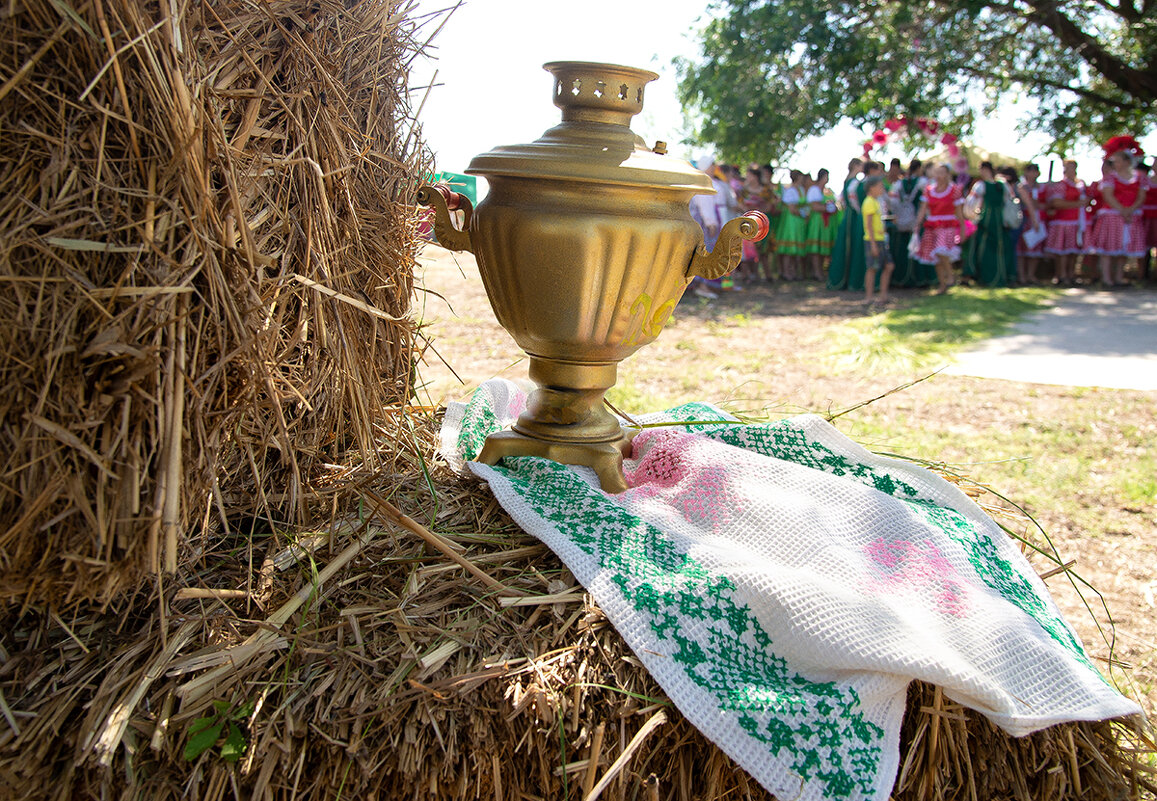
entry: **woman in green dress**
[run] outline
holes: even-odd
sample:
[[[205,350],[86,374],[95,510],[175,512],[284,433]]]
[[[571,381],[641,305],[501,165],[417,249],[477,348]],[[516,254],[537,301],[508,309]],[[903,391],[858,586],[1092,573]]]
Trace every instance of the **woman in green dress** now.
[[[806,202],[803,172],[792,169],[791,174],[791,184],[785,188],[782,197],[782,207],[779,225],[776,234],[776,251],[780,266],[781,276],[784,280],[793,281],[801,277],[802,264],[806,253],[807,218],[809,210]]]
[[[828,289],[844,289],[863,292],[866,268],[863,241],[863,223],[860,206],[864,196],[859,175],[864,163],[862,159],[855,158],[850,161],[841,197],[843,205],[843,216],[838,227],[829,267],[827,285]]]
[[[964,275],[982,285],[992,287],[1006,287],[1015,276],[1015,257],[1004,224],[1004,205],[1011,192],[1004,181],[997,178],[992,164],[986,161],[981,163],[979,171],[980,178],[974,185],[969,196],[969,208],[979,208],[976,233],[968,239],[964,261]]]
[[[817,281],[824,280],[825,267],[823,262],[829,257],[834,244],[837,227],[839,223],[834,195],[828,186],[829,173],[828,169],[821,169],[817,174],[817,179],[807,190],[806,198],[810,211],[807,223],[806,246],[813,279]]]

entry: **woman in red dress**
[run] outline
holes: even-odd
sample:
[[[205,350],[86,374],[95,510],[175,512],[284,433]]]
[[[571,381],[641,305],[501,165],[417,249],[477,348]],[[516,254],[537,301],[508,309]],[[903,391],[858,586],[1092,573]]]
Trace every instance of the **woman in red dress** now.
[[[1144,201],[1141,210],[1142,220],[1146,233],[1146,249],[1144,271],[1145,277],[1149,278],[1151,251],[1157,247],[1157,159],[1154,165],[1144,165],[1142,171],[1147,178],[1147,187]]]
[[[963,214],[963,196],[959,185],[951,181],[951,175],[947,166],[943,164],[937,164],[932,171],[933,182],[926,187],[915,225],[916,230],[923,229],[916,258],[920,263],[935,265],[938,284],[935,294],[944,294],[954,283],[952,263],[961,258],[961,243],[965,236],[965,222]]]
[[[1063,161],[1063,176],[1061,180],[1048,185],[1045,195],[1047,205],[1052,214],[1043,251],[1055,257],[1057,284],[1071,287],[1075,282],[1076,257],[1082,252],[1087,220],[1086,207],[1089,201],[1086,185],[1076,177],[1077,165],[1073,159]]]
[[[1088,204],[1086,208],[1087,221],[1082,246],[1082,254],[1086,253],[1086,246],[1098,216],[1104,205],[1101,192],[1101,186],[1111,171],[1109,163],[1106,159],[1102,164],[1100,178],[1086,184],[1086,190],[1088,198]],[[1087,278],[1090,283],[1096,278],[1090,274],[1094,267],[1094,256],[1081,255],[1078,265],[1079,279]]]
[[[1146,249],[1145,231],[1140,211],[1145,199],[1147,183],[1135,168],[1136,161],[1144,154],[1136,140],[1128,136],[1119,136],[1109,140],[1104,147],[1110,170],[1100,186],[1102,203],[1086,247],[1086,252],[1097,255],[1102,285],[1106,287],[1121,287],[1128,286],[1124,279],[1124,269],[1127,259],[1143,257]]]

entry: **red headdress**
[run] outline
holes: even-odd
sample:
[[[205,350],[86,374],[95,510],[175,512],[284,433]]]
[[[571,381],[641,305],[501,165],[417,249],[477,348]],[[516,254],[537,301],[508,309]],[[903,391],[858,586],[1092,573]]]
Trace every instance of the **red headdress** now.
[[[1104,155],[1106,159],[1110,157],[1117,152],[1123,150],[1128,152],[1135,158],[1139,158],[1145,155],[1143,150],[1140,145],[1134,137],[1126,135],[1112,137],[1103,144]]]

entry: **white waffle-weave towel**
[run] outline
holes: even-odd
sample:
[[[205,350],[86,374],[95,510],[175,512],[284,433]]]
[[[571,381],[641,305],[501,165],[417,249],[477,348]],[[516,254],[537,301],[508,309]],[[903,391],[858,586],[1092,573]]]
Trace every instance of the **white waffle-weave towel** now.
[[[1104,680],[1014,542],[960,490],[924,468],[869,453],[817,416],[800,416],[769,424],[743,425],[708,404],[689,404],[640,421],[675,424],[646,428],[636,436],[625,469],[629,490],[616,496],[602,492],[592,471],[531,457],[507,458],[494,467],[468,462],[516,522],[559,555],[683,714],[776,797],[804,801],[888,798],[899,765],[899,733],[909,681],[919,679],[940,686],[948,697],[981,713],[1015,736],[1065,721],[1106,719],[1142,711]],[[442,428],[442,452],[457,467],[477,455],[486,436],[511,424],[525,406],[525,395],[511,382],[494,380],[478,389],[469,403],[450,406]]]

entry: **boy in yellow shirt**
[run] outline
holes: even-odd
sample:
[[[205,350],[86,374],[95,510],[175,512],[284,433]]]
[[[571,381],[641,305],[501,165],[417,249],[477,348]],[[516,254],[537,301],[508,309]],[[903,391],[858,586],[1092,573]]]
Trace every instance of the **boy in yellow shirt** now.
[[[861,206],[863,218],[866,264],[865,287],[866,297],[865,302],[869,304],[873,303],[873,295],[878,272],[880,279],[880,288],[878,298],[879,304],[888,304],[888,288],[894,268],[884,224],[882,205],[880,199],[884,194],[885,187],[881,176],[872,176],[865,180],[866,196]]]

